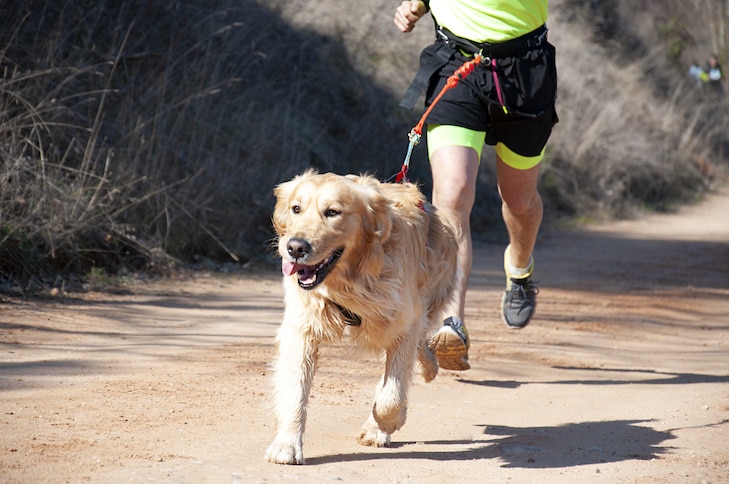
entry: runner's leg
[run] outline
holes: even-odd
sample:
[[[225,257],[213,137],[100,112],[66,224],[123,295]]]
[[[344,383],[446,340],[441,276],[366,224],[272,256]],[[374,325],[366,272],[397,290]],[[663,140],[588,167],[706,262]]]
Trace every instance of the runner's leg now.
[[[537,234],[543,218],[543,207],[542,200],[537,188],[540,164],[527,169],[518,169],[508,165],[497,155],[496,167],[498,188],[502,199],[502,214],[509,235],[511,263],[514,267],[526,268],[529,264],[536,241]]]
[[[475,199],[476,185],[479,163],[479,155],[473,148],[462,146],[442,146],[431,154],[430,160],[433,182],[432,203],[437,207],[442,207],[452,210],[456,215],[461,228],[458,240],[457,277],[455,296],[453,302],[447,309],[446,314],[464,319],[465,299],[472,262],[472,246],[470,224],[470,215]]]

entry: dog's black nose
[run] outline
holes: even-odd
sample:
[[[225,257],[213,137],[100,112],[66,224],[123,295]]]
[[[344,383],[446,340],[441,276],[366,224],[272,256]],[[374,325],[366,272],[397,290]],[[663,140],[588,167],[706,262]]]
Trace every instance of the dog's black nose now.
[[[311,246],[306,240],[298,238],[293,238],[288,241],[287,246],[287,251],[290,256],[297,260],[304,257],[311,252]]]

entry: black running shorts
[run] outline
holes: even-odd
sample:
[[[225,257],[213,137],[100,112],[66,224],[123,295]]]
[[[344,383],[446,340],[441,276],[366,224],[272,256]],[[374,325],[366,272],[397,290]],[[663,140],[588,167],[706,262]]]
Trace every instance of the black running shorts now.
[[[545,41],[539,46],[512,56],[499,57],[482,63],[471,74],[459,81],[455,88],[448,90],[435,106],[427,119],[427,123],[458,126],[473,130],[486,132],[485,144],[492,145],[502,143],[516,154],[526,157],[540,156],[551,134],[552,128],[558,121],[555,105],[557,90],[557,77],[554,46]],[[448,78],[472,56],[457,51],[448,63],[431,77],[427,91],[425,105],[429,106],[445,84]],[[441,43],[437,42],[423,49],[420,59],[421,65],[429,59]],[[494,83],[499,82],[500,93]]]

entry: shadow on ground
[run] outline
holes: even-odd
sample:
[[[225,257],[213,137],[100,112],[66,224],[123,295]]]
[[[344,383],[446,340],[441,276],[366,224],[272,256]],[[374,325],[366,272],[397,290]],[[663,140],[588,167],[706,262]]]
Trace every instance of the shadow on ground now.
[[[648,460],[656,458],[668,451],[663,442],[676,438],[670,431],[658,431],[639,424],[646,423],[638,420],[615,420],[617,421],[571,423],[553,427],[529,427],[523,428],[482,424],[485,440],[428,441],[419,443],[411,442],[393,442],[391,452],[367,451],[355,454],[336,454],[328,456],[307,458],[307,465],[388,459],[418,459],[434,461],[473,460],[499,460],[503,462],[502,467],[519,468],[560,468],[632,460]],[[456,447],[452,450],[433,450],[432,446],[440,448],[449,445]],[[463,450],[464,446],[470,445],[471,449]]]

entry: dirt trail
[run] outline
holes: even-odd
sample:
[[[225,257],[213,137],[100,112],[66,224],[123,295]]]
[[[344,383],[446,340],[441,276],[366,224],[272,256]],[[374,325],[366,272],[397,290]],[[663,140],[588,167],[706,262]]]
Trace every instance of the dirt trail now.
[[[587,231],[543,233],[536,256],[540,288],[538,318],[524,331],[508,331],[498,319],[498,304],[502,285],[501,246],[479,245],[466,314],[472,338],[471,370],[460,373],[443,371],[433,383],[414,382],[407,425],[394,435],[391,449],[359,447],[355,438],[368,410],[381,366],[377,359],[348,351],[345,345],[325,347],[314,385],[305,440],[306,466],[278,466],[264,462],[261,455],[275,432],[270,420],[268,363],[273,359],[273,337],[283,310],[278,276],[211,276],[173,282],[138,284],[124,296],[99,293],[29,302],[6,300],[0,304],[0,481],[10,483],[49,482],[349,482],[603,482],[676,483],[729,482],[729,221],[729,192],[724,191],[676,214],[605,225]]]

